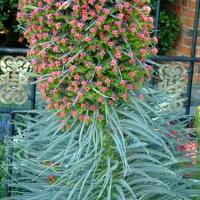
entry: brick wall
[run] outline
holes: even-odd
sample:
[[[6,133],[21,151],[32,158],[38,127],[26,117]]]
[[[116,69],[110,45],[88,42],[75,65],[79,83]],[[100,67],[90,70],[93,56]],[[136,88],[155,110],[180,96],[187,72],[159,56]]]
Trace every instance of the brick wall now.
[[[175,10],[178,15],[180,19],[181,25],[181,34],[179,40],[178,40],[174,50],[172,53],[174,55],[180,56],[181,55],[186,56],[190,56],[191,55],[192,35],[193,26],[194,22],[195,10],[196,4],[196,0],[176,0]],[[196,64],[195,66],[194,79],[194,83],[196,83],[200,84],[200,64]],[[198,39],[197,45],[196,56],[200,56],[200,36]],[[199,37],[200,35],[200,25],[199,27]]]

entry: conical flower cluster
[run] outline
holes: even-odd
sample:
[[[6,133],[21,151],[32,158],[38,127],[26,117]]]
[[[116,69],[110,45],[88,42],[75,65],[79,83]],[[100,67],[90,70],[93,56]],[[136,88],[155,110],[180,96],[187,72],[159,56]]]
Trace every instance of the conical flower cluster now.
[[[151,10],[147,4],[148,0],[111,1],[105,0],[70,0],[66,1],[44,0],[21,0],[19,8],[21,12],[18,15],[18,19],[27,24],[27,29],[25,35],[30,43],[31,48],[29,53],[35,72],[41,76],[39,86],[38,86],[43,98],[47,100],[49,109],[54,109],[58,111],[58,115],[62,118],[70,117],[89,122],[94,112],[98,112],[98,120],[104,120],[105,106],[117,105],[124,101],[128,101],[129,97],[129,91],[136,91],[142,84],[144,80],[148,75],[151,67],[144,63],[145,57],[156,54],[158,50],[152,45],[157,42],[157,38],[151,38],[153,27],[153,18],[149,15]]]

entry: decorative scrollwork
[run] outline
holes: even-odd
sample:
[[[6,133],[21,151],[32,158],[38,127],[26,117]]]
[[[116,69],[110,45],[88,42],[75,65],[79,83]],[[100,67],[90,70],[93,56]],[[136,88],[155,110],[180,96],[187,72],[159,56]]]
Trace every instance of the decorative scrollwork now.
[[[187,72],[184,66],[179,65],[175,64],[164,64],[166,65],[161,65],[161,67],[159,69],[159,75],[160,81],[158,84],[159,88],[166,90],[170,96],[171,97],[173,98],[173,104],[171,104],[168,106],[172,108],[172,109],[176,108],[180,108],[183,106],[183,102],[185,101],[181,96],[184,92],[186,86],[186,82],[185,80],[187,73]]]
[[[5,56],[0,59],[0,68],[1,72],[0,77],[0,101],[5,104],[15,104],[19,105],[23,104],[27,101],[28,97],[28,91],[27,87],[28,83],[27,71],[31,68],[30,63],[29,61],[28,63],[26,57],[20,56],[15,57],[9,56]]]

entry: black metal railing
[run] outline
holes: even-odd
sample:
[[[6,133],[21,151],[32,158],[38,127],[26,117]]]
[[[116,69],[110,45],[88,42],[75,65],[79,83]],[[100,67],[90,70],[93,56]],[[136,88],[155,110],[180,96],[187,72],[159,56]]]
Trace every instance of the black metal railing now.
[[[196,57],[196,51],[198,35],[198,31],[200,12],[200,0],[196,0],[196,4],[194,21],[192,39],[191,51],[191,55],[190,57],[182,56],[156,56],[153,58],[151,58],[155,61],[162,62],[166,61],[169,62],[177,61],[180,62],[184,62],[189,63],[188,76],[187,88],[187,92],[186,96],[187,98],[185,108],[186,109],[185,114],[188,115],[190,114],[191,103],[192,91],[193,77],[194,73],[194,69],[195,63],[200,62],[200,57]],[[155,30],[154,35],[157,36],[158,36],[159,25],[160,20],[161,4],[161,0],[157,0],[157,4],[155,20]],[[156,76],[157,72],[153,75]]]

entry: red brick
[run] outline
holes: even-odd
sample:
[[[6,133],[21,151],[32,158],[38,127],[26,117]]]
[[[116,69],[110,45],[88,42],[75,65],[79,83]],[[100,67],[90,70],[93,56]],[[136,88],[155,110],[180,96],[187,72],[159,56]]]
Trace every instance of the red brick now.
[[[182,0],[181,3],[183,6],[188,6],[188,0]]]
[[[192,44],[192,38],[188,38],[190,37],[186,38],[183,38],[183,44],[187,46],[191,46]]]
[[[191,47],[185,46],[182,45],[180,48],[180,53],[185,56],[190,56],[191,54]]]
[[[190,9],[194,9],[195,11],[196,5],[196,1],[190,1],[189,3],[189,7]]]
[[[184,9],[183,12],[183,16],[188,17],[194,19],[195,14],[195,10],[189,9]]]

